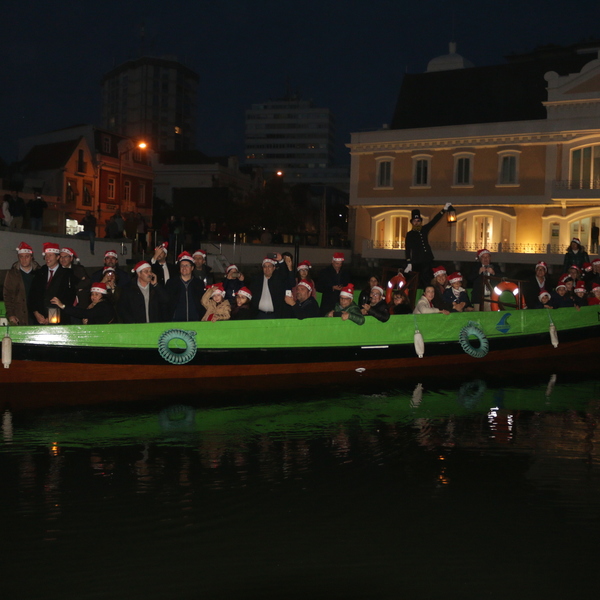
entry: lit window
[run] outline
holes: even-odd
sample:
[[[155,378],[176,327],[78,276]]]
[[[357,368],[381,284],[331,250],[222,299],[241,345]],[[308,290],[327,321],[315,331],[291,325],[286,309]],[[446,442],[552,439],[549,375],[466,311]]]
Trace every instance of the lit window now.
[[[107,198],[110,199],[114,200],[115,198],[115,179],[113,178],[108,178],[107,193]]]

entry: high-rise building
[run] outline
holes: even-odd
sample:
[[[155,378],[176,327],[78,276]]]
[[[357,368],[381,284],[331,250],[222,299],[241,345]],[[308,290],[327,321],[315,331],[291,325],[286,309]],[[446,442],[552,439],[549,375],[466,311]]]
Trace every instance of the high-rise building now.
[[[332,166],[334,159],[334,119],[329,109],[316,107],[312,101],[302,100],[292,95],[282,99],[253,104],[246,112],[246,130],[245,134],[246,162],[252,165],[262,167],[266,173],[272,173],[280,170],[284,172],[287,181],[323,181],[323,172]]]
[[[193,71],[179,62],[173,57],[154,58],[150,57],[144,57],[124,63],[105,74],[102,81],[103,95],[103,126],[109,131],[133,138],[144,138],[154,151],[172,151],[192,149],[194,147],[197,86],[199,82],[199,76]]]

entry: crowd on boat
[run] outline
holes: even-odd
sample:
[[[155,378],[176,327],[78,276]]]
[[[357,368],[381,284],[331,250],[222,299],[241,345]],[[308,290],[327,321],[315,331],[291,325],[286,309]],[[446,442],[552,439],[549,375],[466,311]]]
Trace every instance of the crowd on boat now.
[[[218,282],[206,261],[206,251],[181,252],[174,263],[168,261],[168,242],[157,246],[150,261],[139,261],[130,272],[118,265],[118,252],[110,250],[105,253],[103,266],[91,274],[79,263],[73,250],[51,242],[43,244],[41,267],[35,260],[33,248],[23,241],[17,249],[17,260],[5,278],[3,293],[7,317],[11,325],[63,323],[88,324],[205,321],[293,318],[300,319],[321,317],[340,318],[361,325],[370,317],[386,323],[391,315],[465,312],[498,309],[498,285],[489,283],[503,277],[501,269],[487,249],[478,250],[476,267],[465,279],[459,271],[448,274],[444,266],[433,267],[431,280],[424,286],[422,297],[412,307],[406,279],[408,273],[398,275],[388,283],[372,275],[366,288],[357,294],[343,253],[334,253],[330,264],[313,279],[311,263],[305,260],[295,265],[289,252],[266,254],[261,265],[262,273],[250,279],[233,263]],[[522,308],[545,308],[579,307],[600,303],[600,259],[590,261],[579,240],[574,238],[565,257],[563,273],[556,282],[551,280],[546,262],[538,261],[530,278],[518,290]]]

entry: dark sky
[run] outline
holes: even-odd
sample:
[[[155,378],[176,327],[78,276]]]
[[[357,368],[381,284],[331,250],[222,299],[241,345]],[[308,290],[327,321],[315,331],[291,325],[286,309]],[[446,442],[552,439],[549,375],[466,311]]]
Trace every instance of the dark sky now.
[[[100,124],[100,81],[103,74],[122,62],[140,55],[173,55],[199,74],[198,147],[207,154],[243,154],[244,110],[254,103],[284,96],[287,82],[305,98],[332,110],[336,118],[339,148],[349,141],[349,132],[374,129],[390,121],[403,72],[424,72],[430,59],[447,52],[452,37],[458,44],[458,52],[478,66],[502,62],[505,55],[529,51],[543,44],[569,44],[600,37],[600,0],[438,0],[299,0],[233,0],[105,1],[65,0],[59,3],[35,0],[4,0],[0,22],[2,38],[0,114],[0,156],[8,161],[16,160],[16,139],[82,123]]]

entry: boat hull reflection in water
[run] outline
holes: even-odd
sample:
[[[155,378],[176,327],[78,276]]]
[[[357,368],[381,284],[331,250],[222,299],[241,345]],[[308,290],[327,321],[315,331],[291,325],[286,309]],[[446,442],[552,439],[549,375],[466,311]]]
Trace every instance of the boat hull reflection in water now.
[[[3,517],[3,598],[161,598],[566,598],[595,590],[600,496],[599,464],[596,440],[600,405],[600,382],[549,377],[508,386],[481,377],[435,387],[425,380],[404,388],[348,392],[335,388],[313,392],[218,394],[163,399],[153,404],[13,411],[3,407],[0,447],[0,510]]]

